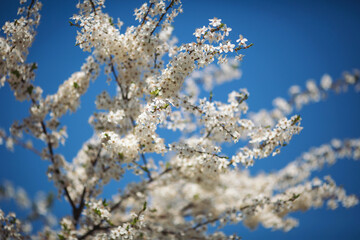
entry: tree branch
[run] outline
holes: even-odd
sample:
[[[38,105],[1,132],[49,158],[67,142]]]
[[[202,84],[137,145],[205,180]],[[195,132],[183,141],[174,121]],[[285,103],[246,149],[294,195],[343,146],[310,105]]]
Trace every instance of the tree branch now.
[[[155,27],[150,34],[150,36],[151,36],[159,25],[163,18],[166,14],[169,9],[173,6],[176,0],[172,0],[170,4],[168,6],[165,11],[160,17]]]

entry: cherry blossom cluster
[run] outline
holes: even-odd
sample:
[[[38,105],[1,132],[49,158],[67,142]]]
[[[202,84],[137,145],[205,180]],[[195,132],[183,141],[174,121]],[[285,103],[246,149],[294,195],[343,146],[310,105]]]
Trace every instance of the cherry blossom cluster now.
[[[26,220],[21,221],[17,219],[15,213],[10,213],[5,217],[3,212],[0,209],[1,221],[6,223],[1,226],[5,227],[0,230],[5,232],[0,233],[0,236],[9,238],[14,237],[15,239],[20,238],[32,232],[32,221],[40,221],[45,225],[43,226],[53,227],[57,224],[57,220],[55,216],[49,211],[52,207],[55,199],[54,194],[50,192],[47,196],[44,192],[37,192],[35,199],[30,199],[28,195],[24,189],[20,187],[15,188],[11,182],[5,181],[0,186],[0,201],[14,201],[21,211],[26,213]],[[12,230],[14,234],[21,234],[16,236],[10,234]],[[6,227],[6,225],[10,225]]]
[[[20,220],[17,219],[15,213],[10,213],[7,215],[6,216],[2,210],[0,210],[0,219],[1,225],[0,232],[0,236],[5,239],[20,239],[24,236],[21,234],[22,228],[22,226]]]
[[[305,105],[325,99],[331,91],[337,93],[346,92],[349,87],[353,86],[358,93],[360,90],[360,74],[359,70],[354,70],[353,73],[345,72],[343,75],[343,77],[334,81],[328,74],[323,75],[320,81],[320,84],[318,84],[313,80],[308,80],[306,83],[306,89],[302,90],[298,85],[291,86],[289,89],[290,98],[288,99],[278,97],[273,100],[274,109],[270,111],[263,109],[256,113],[250,113],[250,117],[253,121],[262,125],[266,125],[273,126],[277,120],[292,113],[294,109],[299,110]]]
[[[357,197],[353,195],[347,195],[343,188],[336,186],[335,182],[328,176],[323,181],[318,178],[309,179],[309,173],[305,176],[301,173],[302,178],[295,182],[291,179],[287,182],[288,174],[292,173],[296,176],[295,168],[289,165],[275,173],[267,175],[263,174],[252,176],[246,171],[238,171],[234,169],[213,174],[214,178],[217,174],[216,181],[198,174],[196,178],[179,179],[178,174],[174,173],[177,169],[172,170],[167,177],[154,184],[160,184],[161,188],[154,188],[152,195],[153,201],[159,204],[154,214],[168,212],[167,208],[162,208],[165,198],[167,204],[172,206],[172,218],[175,219],[180,214],[184,216],[191,215],[199,215],[190,223],[186,224],[183,219],[178,219],[179,223],[184,225],[180,231],[179,226],[175,227],[179,232],[168,232],[169,235],[184,234],[188,237],[192,236],[190,232],[201,226],[205,228],[208,223],[217,222],[224,225],[230,223],[237,223],[241,221],[250,228],[254,228],[260,223],[265,227],[275,229],[289,230],[298,224],[296,220],[287,216],[291,212],[308,210],[310,208],[317,208],[326,203],[331,210],[341,204],[345,207],[351,207],[358,203]],[[329,157],[333,159],[345,157],[351,157],[358,158],[359,148],[359,139],[352,139],[342,143],[336,140],[337,147],[333,150],[339,153]],[[316,164],[301,158],[296,161],[300,169],[304,166],[314,166],[310,171],[316,170]],[[311,158],[315,161],[323,146],[307,153],[307,158]],[[229,182],[229,179],[237,180]]]
[[[330,144],[325,144],[317,148],[314,148],[304,154],[296,160],[290,163],[283,169],[277,174],[279,188],[292,185],[296,185],[309,177],[313,171],[318,170],[326,166],[330,166],[336,163],[337,159],[347,158],[351,158],[356,160],[360,160],[360,143],[359,139],[352,139],[344,141],[343,142],[338,139],[333,139]]]
[[[36,99],[41,92],[41,89],[35,88],[31,83],[35,76],[34,71],[37,67],[36,63],[26,63],[29,48],[32,44],[35,38],[35,27],[40,23],[40,16],[39,12],[42,6],[42,4],[38,1],[32,1],[31,7],[26,8],[24,5],[26,1],[21,1],[22,6],[21,6],[18,11],[19,18],[12,22],[6,22],[2,29],[6,37],[0,37],[0,50],[1,54],[0,65],[0,85],[3,86],[7,82],[13,91],[16,98],[21,101],[28,99],[30,94]]]
[[[50,213],[53,197],[41,195],[32,201],[21,187],[16,189],[6,181],[0,189],[0,200],[16,201],[23,208],[33,207],[28,216],[22,223],[13,213],[6,214],[0,210],[0,238],[23,239],[29,236],[35,239],[238,239],[236,235],[228,236],[220,230],[224,225],[241,223],[252,229],[259,225],[276,230],[288,231],[297,226],[299,221],[291,217],[291,213],[320,207],[325,204],[332,210],[341,205],[347,208],[359,204],[356,195],[349,195],[328,176],[323,179],[311,176],[313,172],[342,158],[360,159],[360,140],[356,139],[343,141],[335,139],[331,143],[311,150],[275,173],[251,175],[246,168],[251,167],[257,159],[268,159],[277,154],[302,130],[300,115],[291,115],[294,110],[325,98],[330,90],[343,93],[350,85],[360,90],[359,72],[346,73],[343,78],[335,81],[325,74],[319,85],[309,79],[304,90],[297,86],[290,87],[290,99],[276,98],[273,103],[275,108],[270,111],[262,110],[257,113],[249,113],[248,99],[251,95],[245,88],[229,92],[227,102],[221,102],[212,92],[213,87],[240,77],[239,63],[244,57],[243,52],[252,46],[244,36],[240,35],[234,44],[228,37],[232,29],[218,18],[209,19],[209,24],[195,30],[193,42],[178,44],[171,24],[182,9],[181,0],[151,0],[135,10],[134,15],[139,24],[122,29],[124,22],[105,13],[105,0],[81,0],[76,6],[78,10],[69,23],[77,32],[76,45],[89,54],[81,68],[61,84],[55,93],[43,96],[43,90],[34,84],[37,63],[27,63],[28,50],[35,38],[35,28],[39,24],[41,3],[33,0],[29,4],[22,0],[18,20],[5,23],[3,30],[5,37],[0,37],[0,84],[8,83],[17,100],[30,102],[29,116],[11,125],[9,133],[0,129],[0,142],[12,151],[15,145],[21,146],[50,161],[46,174],[58,190],[57,197],[66,199],[72,211],[57,219]],[[74,112],[79,108],[81,98],[103,71],[109,84],[117,90],[115,95],[103,90],[96,98],[95,111],[88,119],[94,130],[93,136],[83,144],[72,160],[66,159],[57,147],[69,137],[60,119],[70,112]],[[104,197],[103,189],[110,181],[123,179],[126,173],[138,178],[115,193],[110,199]],[[44,221],[43,227],[35,235],[31,223],[40,218]],[[238,150],[231,155],[224,149],[231,143]],[[212,223],[218,227],[212,234],[207,230]],[[33,140],[42,142],[44,147],[39,150]],[[167,136],[170,131],[180,135],[174,139]],[[208,91],[206,97],[200,98],[202,91]]]
[[[270,128],[264,127],[258,128],[254,127],[255,131],[251,132],[249,135],[251,139],[250,142],[254,145],[251,147],[245,147],[240,149],[239,153],[232,158],[232,163],[241,163],[246,166],[250,166],[254,164],[254,159],[268,157],[271,153],[273,156],[279,153],[282,146],[286,146],[292,138],[294,134],[298,134],[301,130],[303,128],[299,126],[301,118],[297,115],[289,119],[284,118],[280,120],[273,130],[268,129]]]

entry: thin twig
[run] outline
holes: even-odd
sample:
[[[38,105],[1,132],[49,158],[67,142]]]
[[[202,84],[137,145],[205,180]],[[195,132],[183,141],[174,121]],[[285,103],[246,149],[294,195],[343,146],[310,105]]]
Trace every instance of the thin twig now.
[[[27,14],[27,19],[31,18],[30,17],[30,11],[33,6],[35,2],[35,0],[32,0],[29,6],[28,5]]]
[[[140,154],[144,164],[145,168],[144,170],[144,167],[141,167],[142,170],[147,173],[147,175],[150,181],[151,179],[152,181],[152,177],[150,172],[147,167],[147,160],[143,152],[140,153]],[[133,121],[132,117],[130,117],[131,122],[133,127],[135,128],[136,125],[135,124],[134,119]],[[140,147],[141,149],[141,146],[139,142]]]
[[[150,183],[158,179],[165,174],[173,170],[172,168],[167,168],[162,172],[155,178],[149,179],[147,183]]]
[[[97,231],[105,231],[109,229],[111,227],[103,227],[101,226],[102,222],[101,223],[96,225],[91,229],[83,235],[79,236],[77,239],[81,240],[84,239],[92,234]]]
[[[50,156],[50,159],[53,164],[55,164],[55,161],[53,147],[51,142],[50,137],[47,131],[46,126],[43,120],[40,122],[42,129],[42,130],[46,137],[47,143],[48,148]],[[73,200],[70,195],[68,190],[66,186],[63,186],[63,191],[64,189],[65,194],[69,201],[73,211],[73,216],[75,221],[75,217],[77,208]],[[33,97],[30,95],[31,100],[34,105],[38,105],[37,104]],[[60,170],[57,168],[55,168],[55,174],[59,174],[60,176]]]
[[[218,218],[208,219],[208,220],[201,223],[196,224],[194,227],[191,228],[194,230],[195,230],[200,227],[217,221],[221,218],[220,217],[216,217]]]
[[[160,17],[156,25],[150,34],[150,36],[151,36],[159,25],[163,18],[166,14],[169,9],[173,6],[176,0],[172,0],[168,7],[167,7],[165,11]]]
[[[123,88],[119,80],[115,70],[114,66],[112,62],[112,56],[110,56],[111,62],[110,61],[111,70],[116,81],[120,89],[121,94],[122,98],[123,99],[127,99],[125,94],[123,90]]]
[[[154,4],[155,3],[151,3],[149,6],[148,10],[147,11],[144,16],[144,17],[140,26],[140,28],[143,26],[150,11],[150,10]]]
[[[95,15],[96,15],[96,10],[94,2],[91,0],[89,0]]]
[[[9,137],[11,136],[3,135],[5,136],[1,136],[5,139],[5,141],[8,139],[13,139],[15,144],[16,144],[24,148],[25,149],[27,149],[31,151],[37,155],[41,157],[42,155],[42,153],[38,150],[32,146],[30,146],[25,143],[19,139],[14,137]]]
[[[94,233],[94,232],[107,230],[111,227],[103,227],[100,225],[104,222],[102,222],[96,225],[91,229],[83,235],[78,237],[78,239],[84,239]],[[132,194],[130,193],[128,193],[121,197],[121,198],[118,202],[111,207],[110,208],[110,212],[112,212],[118,208],[123,202],[125,200],[132,196]],[[167,168],[162,172],[155,178],[150,179],[144,184],[148,184],[154,181],[155,181],[165,174],[171,171],[173,169],[171,168]],[[139,214],[140,215],[144,210],[141,210]]]

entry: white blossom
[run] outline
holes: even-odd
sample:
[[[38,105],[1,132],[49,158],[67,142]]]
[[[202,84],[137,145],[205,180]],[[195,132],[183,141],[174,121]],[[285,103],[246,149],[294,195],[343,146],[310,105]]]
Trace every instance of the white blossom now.
[[[246,88],[232,90],[224,103],[212,90],[219,85],[240,78],[239,61],[244,60],[242,52],[253,45],[241,34],[234,45],[229,38],[231,28],[217,18],[209,19],[209,25],[195,29],[192,41],[178,45],[172,24],[176,16],[182,12],[181,0],[151,0],[135,9],[134,17],[138,24],[121,29],[124,24],[119,18],[116,22],[105,11],[105,0],[82,0],[77,3],[78,13],[73,15],[70,25],[77,28],[76,45],[89,54],[81,68],[61,84],[55,93],[49,94],[34,83],[37,63],[28,63],[27,57],[36,34],[35,29],[40,21],[41,2],[21,0],[17,20],[6,22],[2,28],[4,37],[0,37],[0,86],[8,85],[18,101],[28,100],[28,116],[11,124],[9,134],[0,128],[0,144],[4,143],[9,150],[14,150],[15,144],[24,147],[48,161],[47,177],[54,183],[58,198],[64,198],[71,208],[58,219],[52,214],[52,205],[56,199],[54,195],[40,192],[32,199],[23,188],[14,186],[5,180],[0,187],[0,200],[10,200],[30,213],[23,219],[18,219],[15,213],[5,213],[0,209],[0,239],[167,239],[237,239],[237,236],[227,236],[218,229],[230,224],[241,223],[252,230],[260,224],[265,228],[288,231],[299,225],[298,220],[292,217],[292,213],[326,205],[329,209],[354,207],[359,201],[355,195],[348,194],[329,176],[318,178],[314,173],[324,167],[334,165],[337,160],[345,158],[360,159],[360,139],[334,140],[330,143],[311,149],[281,169],[268,173],[250,174],[247,169],[261,159],[268,161],[281,152],[303,128],[300,115],[292,113],[307,104],[325,99],[330,91],[343,92],[351,86],[359,87],[359,71],[344,74],[343,78],[334,81],[328,74],[322,77],[319,84],[314,80],[308,80],[303,88],[292,86],[289,90],[289,98],[277,97],[272,101],[274,109],[248,113],[250,94]],[[96,110],[88,119],[95,133],[82,145],[72,160],[66,159],[60,147],[68,136],[63,120],[64,115],[79,108],[81,99],[91,85],[91,80],[100,79],[101,68],[112,91],[103,91],[95,99]],[[106,188],[111,181],[119,188],[109,200],[104,198]],[[39,218],[44,226],[34,236],[32,221]],[[214,231],[207,231],[210,224],[218,226]],[[226,151],[230,143],[236,151]],[[126,183],[129,177],[136,180]]]

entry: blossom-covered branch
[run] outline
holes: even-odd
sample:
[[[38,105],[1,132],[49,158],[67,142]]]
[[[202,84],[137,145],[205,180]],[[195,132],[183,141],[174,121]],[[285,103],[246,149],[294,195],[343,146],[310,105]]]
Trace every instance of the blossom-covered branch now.
[[[225,225],[242,223],[251,229],[261,224],[269,229],[288,231],[299,224],[291,213],[318,207],[326,203],[332,210],[339,206],[351,207],[359,203],[356,195],[349,195],[328,176],[323,179],[312,177],[311,173],[326,164],[332,165],[338,158],[350,157],[356,159],[360,157],[359,139],[336,141],[312,150],[278,171],[266,174],[250,175],[246,168],[256,164],[255,160],[275,156],[302,130],[300,114],[290,116],[295,107],[299,109],[306,104],[324,99],[329,90],[342,91],[352,84],[359,89],[359,73],[345,74],[343,79],[334,82],[326,74],[319,85],[309,80],[304,91],[296,86],[290,89],[291,96],[289,100],[278,98],[274,100],[275,110],[248,113],[250,93],[244,88],[229,92],[227,102],[221,102],[212,92],[213,87],[240,77],[239,62],[243,60],[245,51],[251,51],[252,44],[241,33],[235,43],[229,36],[232,29],[218,18],[209,19],[209,25],[195,29],[193,41],[177,45],[171,24],[182,9],[181,0],[152,0],[136,9],[134,15],[139,24],[122,29],[123,22],[119,19],[115,23],[112,17],[105,12],[105,0],[82,0],[76,5],[78,12],[71,18],[70,25],[77,30],[76,46],[89,54],[81,68],[62,83],[54,94],[43,95],[43,90],[34,83],[37,63],[27,63],[28,52],[35,38],[35,27],[39,24],[41,3],[33,0],[25,7],[25,0],[21,0],[18,19],[3,26],[5,37],[0,37],[0,83],[9,85],[18,101],[28,100],[30,115],[10,126],[10,134],[0,130],[0,144],[4,140],[10,150],[15,143],[49,160],[47,175],[58,191],[58,197],[65,197],[72,210],[54,221],[50,204],[43,197],[31,202],[22,188],[16,189],[6,182],[0,190],[0,200],[15,200],[21,206],[35,206],[23,223],[12,213],[6,214],[0,210],[0,238],[22,239],[31,235],[36,239],[239,239],[237,235],[227,236],[219,230]],[[88,120],[95,133],[81,147],[72,161],[65,158],[58,148],[67,138],[66,127],[60,121],[68,112],[74,112],[79,108],[81,98],[90,87],[90,80],[98,79],[102,72],[106,75],[109,85],[117,90],[114,94],[105,90],[96,97],[95,111]],[[123,181],[126,173],[137,179],[115,192],[111,199],[104,198],[104,187],[114,180]],[[42,218],[45,226],[35,236],[31,230],[31,220]],[[41,142],[46,145],[40,152],[27,139]],[[225,149],[228,143],[235,144],[236,152],[230,154]],[[218,225],[217,231],[210,234],[207,227],[212,224]],[[167,134],[170,130],[180,134],[170,141]],[[200,99],[202,89],[210,92]]]

